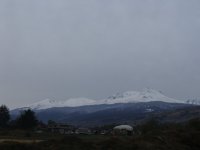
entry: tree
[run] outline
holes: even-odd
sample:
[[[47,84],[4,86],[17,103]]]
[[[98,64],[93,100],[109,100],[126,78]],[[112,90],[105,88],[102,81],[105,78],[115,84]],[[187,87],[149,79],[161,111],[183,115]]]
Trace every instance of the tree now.
[[[10,119],[9,109],[6,107],[8,106],[2,105],[0,107],[0,127],[3,128],[7,126]]]
[[[48,120],[48,126],[52,126],[58,124],[56,122],[52,120]]]
[[[18,127],[24,129],[32,129],[37,126],[38,122],[38,121],[35,115],[34,111],[33,111],[29,109],[27,110],[22,111],[20,116],[18,117],[16,122],[17,122]]]

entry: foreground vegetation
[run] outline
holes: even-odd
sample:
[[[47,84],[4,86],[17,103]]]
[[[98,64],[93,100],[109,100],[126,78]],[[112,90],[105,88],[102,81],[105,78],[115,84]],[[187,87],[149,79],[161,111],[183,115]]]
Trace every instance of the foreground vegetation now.
[[[72,150],[80,150],[78,149],[87,150],[148,150],[200,150],[200,119],[194,119],[185,123],[179,124],[172,123],[168,124],[160,124],[154,120],[149,121],[143,125],[137,126],[135,130],[137,132],[132,136],[126,136],[104,135],[66,135],[54,134],[46,132],[42,133],[36,133],[32,131],[23,130],[5,131],[5,130],[0,132],[0,139],[7,139],[7,141],[0,142],[0,149],[3,150],[63,150],[67,149]],[[18,139],[18,141],[14,140]]]

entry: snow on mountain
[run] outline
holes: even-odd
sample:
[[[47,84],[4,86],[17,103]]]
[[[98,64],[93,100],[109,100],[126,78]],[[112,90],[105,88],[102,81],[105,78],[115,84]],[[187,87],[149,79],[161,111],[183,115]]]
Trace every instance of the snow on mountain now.
[[[95,105],[96,103],[96,101],[91,99],[83,98],[73,98],[75,99],[70,99],[64,102],[63,104],[70,107],[74,107],[88,105]]]
[[[36,110],[45,109],[56,107],[75,107],[87,105],[95,105],[95,102],[97,101],[85,98],[77,98],[75,99],[69,99],[65,101],[60,101],[52,100],[48,99],[37,102],[29,106],[28,107],[32,109],[38,109]]]
[[[200,105],[200,100],[198,99],[188,99],[186,102],[187,104]]]
[[[169,103],[184,103],[183,101],[174,99],[173,98],[169,98],[165,96],[160,92],[152,89],[145,89],[141,91],[130,91],[122,93],[123,94],[118,93],[106,99],[100,100],[95,100],[84,98],[79,98],[69,99],[65,101],[50,100],[48,99],[35,103],[29,106],[28,107],[32,109],[36,109],[38,110],[51,108],[56,107],[76,107],[90,105],[110,104],[123,103],[133,103],[146,102],[157,101],[161,101]]]
[[[183,101],[174,99],[172,98],[167,97],[160,92],[155,90],[146,88],[147,89],[145,89],[141,91],[130,91],[120,94],[119,93],[110,97],[109,98],[104,100],[104,103],[108,104],[121,103],[135,103],[142,102],[159,101],[171,103],[184,103]]]
[[[46,99],[41,101],[40,101],[30,105],[30,106],[25,107],[25,108],[38,109],[45,109],[58,106],[59,102],[54,100]]]

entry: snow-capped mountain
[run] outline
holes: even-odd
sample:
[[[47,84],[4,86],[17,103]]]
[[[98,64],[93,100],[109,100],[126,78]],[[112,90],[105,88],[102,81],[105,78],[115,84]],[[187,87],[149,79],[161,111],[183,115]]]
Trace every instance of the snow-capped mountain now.
[[[50,120],[53,120],[57,122],[71,124],[79,126],[80,124],[83,126],[92,126],[110,124],[114,123],[135,122],[139,122],[149,117],[155,116],[161,113],[164,113],[164,116],[158,117],[163,121],[182,121],[193,118],[199,116],[199,106],[193,105],[198,103],[194,101],[183,101],[170,98],[164,95],[160,92],[152,89],[145,89],[141,91],[131,91],[122,93],[118,93],[111,96],[105,99],[99,100],[95,100],[84,98],[79,98],[69,99],[65,101],[51,100],[47,99],[30,105],[26,107],[11,110],[11,117],[14,119],[21,114],[19,113],[27,108],[31,108],[36,114],[38,119],[46,123]],[[190,110],[195,110],[194,113],[182,113],[174,120],[174,116],[169,115],[169,118],[165,117],[166,112],[175,111],[179,109],[184,110],[188,108]]]
[[[119,94],[119,93],[112,96],[107,99],[103,100],[103,103],[107,104],[124,103],[136,103],[143,102],[160,101],[170,103],[184,103],[183,101],[170,98],[162,94],[162,92],[151,89],[145,88],[147,89],[145,89],[141,91],[131,91],[125,92],[121,94]]]
[[[170,103],[185,103],[182,101],[167,97],[160,92],[152,89],[145,89],[141,91],[130,91],[122,93],[123,94],[118,93],[105,99],[99,100],[95,100],[84,98],[79,98],[69,99],[65,101],[60,101],[47,99],[30,105],[23,108],[27,108],[27,107],[35,110],[39,110],[57,107],[75,107],[84,106],[95,105],[108,104],[127,103],[136,103],[143,102],[160,101]]]

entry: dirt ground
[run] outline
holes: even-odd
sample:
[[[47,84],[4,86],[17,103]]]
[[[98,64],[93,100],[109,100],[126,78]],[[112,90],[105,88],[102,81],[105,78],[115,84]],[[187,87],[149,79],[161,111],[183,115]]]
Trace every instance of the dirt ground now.
[[[0,143],[7,142],[11,142],[24,143],[38,143],[44,141],[42,140],[33,140],[19,139],[0,139]]]

